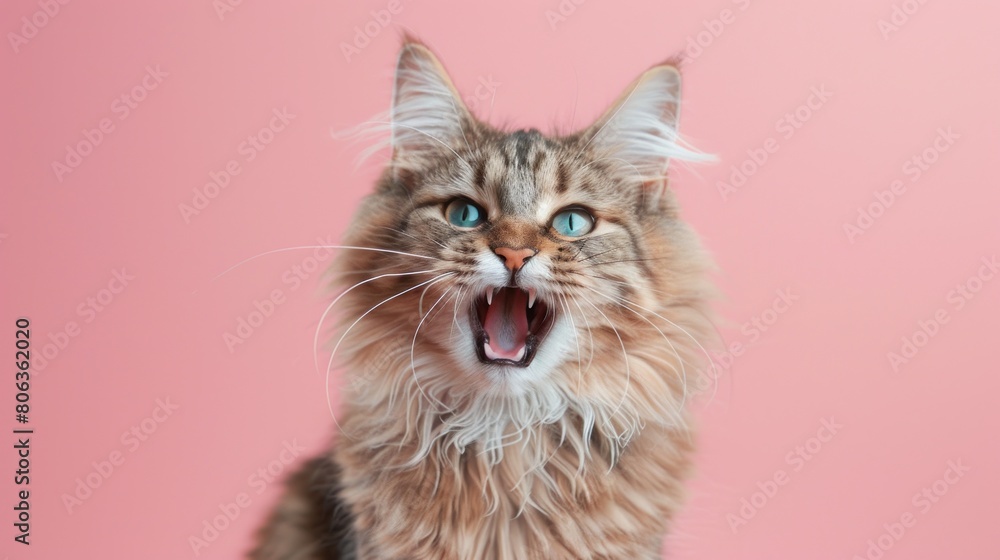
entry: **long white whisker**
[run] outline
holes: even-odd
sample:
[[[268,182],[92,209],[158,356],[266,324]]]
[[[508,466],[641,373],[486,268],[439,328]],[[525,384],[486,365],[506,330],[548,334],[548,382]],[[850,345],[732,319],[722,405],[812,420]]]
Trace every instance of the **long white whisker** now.
[[[648,312],[665,321],[683,333],[692,340],[706,357],[710,364],[713,374],[713,379],[715,382],[713,389],[712,399],[714,399],[718,388],[718,378],[719,374],[717,366],[709,353],[699,341],[685,329],[672,321],[654,312],[626,299],[629,304]]]
[[[452,299],[453,315],[453,319],[449,336],[452,340],[454,337],[454,327],[459,326],[457,318],[458,305],[461,300],[465,287],[461,286],[456,292]]]
[[[589,349],[590,347],[590,353],[587,365],[583,372],[588,372],[593,362],[594,354],[594,345],[593,332],[588,318],[576,298],[570,295],[569,298],[577,307],[580,311],[585,323],[586,328],[587,328],[590,340]]]
[[[634,283],[619,280],[603,275],[591,272],[591,274],[596,278],[621,285],[625,286],[634,287]],[[672,294],[646,286],[644,289],[656,294],[658,294],[666,298],[670,298],[674,297]]]
[[[427,285],[421,292],[420,296],[418,300],[418,315],[422,318],[425,316],[423,310],[423,304],[424,298],[431,285]],[[428,314],[430,311],[428,309]]]
[[[373,311],[387,302],[430,283],[438,281],[455,273],[448,272],[426,281],[422,282],[395,294],[383,300],[370,308],[353,322],[342,335],[336,344],[330,356],[326,373],[325,382],[325,390],[327,398],[327,402],[331,415],[336,423],[335,415],[333,411],[332,400],[329,393],[329,382],[335,356],[341,344],[352,329],[365,317]]]
[[[222,276],[247,263],[260,257],[276,253],[294,250],[313,249],[339,249],[360,250],[389,253],[431,260],[440,260],[438,258],[399,251],[387,249],[353,246],[331,245],[311,245],[309,246],[299,246],[270,250],[253,256],[243,260],[227,269],[215,277],[211,281],[213,282]]]
[[[362,285],[382,278],[430,273],[435,272],[434,270],[424,270],[423,271],[396,273],[389,273],[370,278],[357,283],[340,293],[329,305],[321,316],[315,332],[313,344],[314,362],[314,366],[317,374],[319,374],[318,363],[318,342],[322,326],[327,316],[337,302],[349,292]]]
[[[686,403],[687,391],[687,379],[685,362],[678,352],[675,346],[660,328],[650,320],[627,305],[617,300],[612,296],[601,292],[588,286],[583,286],[589,290],[628,310],[651,325],[661,336],[667,343],[680,364],[682,380],[682,396],[681,407]],[[675,373],[676,375],[676,369],[673,367]]]
[[[565,295],[559,293],[559,300],[561,305],[569,317],[574,336],[577,351],[578,371],[578,379],[577,390],[579,393],[582,383],[583,374],[582,363],[582,354],[580,346],[579,337],[573,316],[566,300]]]
[[[417,241],[422,241],[423,239],[417,237],[411,234],[397,228],[393,228],[388,226],[379,226],[382,228],[390,231],[410,238]],[[442,248],[447,249],[448,247],[436,239],[430,238],[430,240]]]
[[[674,345],[658,326],[632,308],[620,302],[613,300],[608,295],[592,290],[610,300],[618,306],[629,311],[642,319],[651,325],[661,336],[667,343],[681,366],[682,392],[681,402],[676,410],[672,409],[666,409],[667,413],[674,417],[678,426],[684,426],[686,423],[681,415],[681,411],[685,405],[687,397],[687,385],[686,364],[685,360],[681,357]],[[690,433],[686,433],[688,442],[691,443]],[[669,365],[676,375],[677,372],[676,367]]]
[[[717,389],[719,372],[714,360],[701,343],[685,329],[675,323],[652,310],[646,308],[622,296],[621,300],[626,303],[649,313],[666,322],[687,336],[700,350],[705,356],[710,364],[713,371],[713,377],[716,382],[713,391],[712,399],[714,399]]]
[[[411,362],[411,374],[416,385],[421,394],[437,408],[436,404],[440,404],[441,406],[446,408],[444,404],[432,398],[425,392],[420,384],[419,379],[415,370],[415,345],[420,329],[424,322],[434,309],[453,288],[448,288],[435,302],[428,310],[427,314],[423,315],[418,323],[411,344],[411,350],[410,354]]]
[[[622,338],[619,332],[607,315],[602,311],[586,297],[580,294],[584,301],[589,304],[600,314],[604,317],[608,324],[612,329],[620,343],[624,359],[626,371],[626,381],[622,399],[618,406],[611,412],[611,417],[617,414],[624,404],[626,400],[630,386],[630,369],[627,352]],[[605,422],[610,422],[606,418]]]

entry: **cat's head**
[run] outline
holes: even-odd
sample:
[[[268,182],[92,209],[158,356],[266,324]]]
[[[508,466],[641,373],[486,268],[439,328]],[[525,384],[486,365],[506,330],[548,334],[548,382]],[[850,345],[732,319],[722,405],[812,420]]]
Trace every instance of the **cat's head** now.
[[[347,244],[376,250],[345,251],[337,267],[342,288],[350,288],[341,317],[350,369],[364,369],[365,391],[383,390],[444,403],[470,395],[549,395],[562,402],[576,398],[602,399],[614,406],[635,391],[660,392],[680,385],[685,359],[690,363],[703,322],[697,318],[703,297],[705,260],[691,231],[680,221],[666,175],[669,161],[699,159],[701,155],[683,146],[677,135],[681,75],[671,64],[657,65],[640,76],[592,126],[571,135],[545,135],[535,130],[500,131],[479,120],[469,111],[439,62],[425,46],[408,41],[398,57],[391,114],[391,158],[375,193],[366,199],[348,235]]]

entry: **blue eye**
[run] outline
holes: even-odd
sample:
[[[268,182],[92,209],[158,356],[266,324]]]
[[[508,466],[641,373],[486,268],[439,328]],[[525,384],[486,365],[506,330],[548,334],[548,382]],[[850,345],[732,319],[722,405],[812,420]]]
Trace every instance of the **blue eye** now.
[[[552,226],[555,231],[561,235],[569,237],[578,237],[589,233],[593,228],[595,224],[594,219],[589,213],[579,207],[562,211],[554,216]]]
[[[450,223],[456,227],[467,228],[474,228],[481,224],[485,219],[485,212],[478,206],[466,200],[460,199],[451,202],[446,209],[446,215]]]

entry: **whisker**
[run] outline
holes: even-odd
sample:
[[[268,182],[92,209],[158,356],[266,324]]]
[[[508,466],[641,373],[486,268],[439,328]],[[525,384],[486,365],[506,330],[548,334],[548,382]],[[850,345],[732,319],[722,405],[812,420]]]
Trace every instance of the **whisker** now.
[[[561,305],[569,317],[574,336],[577,351],[578,373],[578,377],[577,392],[579,393],[582,383],[583,374],[582,365],[583,358],[580,346],[579,337],[573,316],[564,295],[559,293],[559,300]]]
[[[415,369],[415,344],[420,330],[424,322],[433,310],[453,288],[448,288],[435,302],[429,309],[427,314],[423,315],[417,325],[411,344],[411,350],[410,354],[411,362],[411,374],[416,385],[421,394],[437,409],[437,403],[443,407],[447,408],[444,404],[436,399],[432,399],[424,390],[421,385]],[[423,290],[426,292],[430,285]],[[422,293],[421,299],[424,297]]]
[[[356,276],[362,276],[368,274],[377,274],[386,271],[390,271],[394,269],[398,270],[402,266],[412,264],[401,259],[402,262],[393,262],[391,261],[384,265],[363,269],[353,269],[340,271],[340,275],[345,278]],[[447,263],[447,261],[440,259],[435,259],[443,263]],[[448,270],[442,269],[442,272]]]
[[[431,285],[427,285],[421,292],[420,296],[418,299],[418,314],[423,320],[424,316],[423,309],[423,301],[426,294]]]
[[[630,367],[626,348],[619,332],[607,315],[602,311],[586,297],[580,294],[584,301],[589,304],[600,314],[604,317],[608,324],[612,329],[620,343],[626,368],[626,377],[625,386],[622,399],[618,406],[612,412],[610,416],[615,416],[624,405],[627,398],[630,385]],[[610,419],[606,419],[605,422],[608,423]]]
[[[212,283],[224,275],[245,264],[260,257],[285,251],[311,249],[338,249],[361,250],[388,253],[432,260],[441,260],[439,258],[393,250],[369,247],[334,245],[311,245],[307,246],[300,246],[277,249],[263,252],[243,260],[227,269],[212,279]]]
[[[593,277],[625,286],[634,287],[634,283],[627,282],[615,279],[608,276],[595,273],[590,273]],[[671,298],[675,296],[661,290],[658,290],[651,287],[644,287],[644,289],[663,296],[667,298]]]
[[[428,239],[444,249],[447,249],[448,247],[436,239],[430,238],[421,239],[414,235],[404,231],[398,228],[394,228],[387,226],[380,226],[381,229],[385,229],[392,232],[402,235],[417,241],[423,241]]]
[[[660,328],[647,318],[630,307],[618,301],[610,295],[601,292],[591,287],[585,287],[621,307],[628,310],[651,325],[661,336],[668,344],[672,352],[677,359],[681,367],[682,389],[682,396],[681,407],[685,404],[687,396],[687,376],[685,362],[678,352],[675,346]],[[671,367],[676,374],[676,368]]]
[[[454,274],[450,272],[440,275],[399,292],[383,300],[370,308],[353,322],[342,335],[336,344],[330,356],[326,373],[325,384],[325,389],[328,407],[335,422],[336,420],[329,391],[329,382],[335,356],[340,346],[346,337],[355,326],[370,313],[385,303],[430,283],[436,282]]]
[[[314,366],[317,374],[319,374],[318,363],[318,342],[322,326],[327,316],[337,302],[347,294],[356,288],[362,285],[382,278],[422,274],[436,272],[433,270],[425,270],[421,271],[384,274],[361,281],[348,288],[339,294],[329,305],[321,316],[314,335],[313,347],[314,359]]]
[[[604,251],[599,252],[591,255],[585,258],[577,260],[578,263],[582,263],[594,258],[622,248],[624,245],[619,245],[610,248]]]
[[[698,348],[705,356],[711,366],[712,371],[715,382],[712,398],[714,399],[717,390],[719,371],[712,357],[700,342],[689,332],[672,321],[653,311],[625,298],[619,298],[624,302],[637,308],[647,312],[660,319],[666,322],[687,336]]]
[[[465,286],[461,286],[456,293],[452,298],[453,315],[453,319],[450,331],[449,337],[454,340],[454,329],[458,324],[457,316],[458,306],[462,295],[465,289]]]
[[[582,308],[576,298],[571,295],[568,295],[569,299],[575,304],[580,311],[585,323],[589,335],[590,341],[589,347],[590,349],[590,354],[586,368],[584,369],[584,373],[588,372],[593,362],[595,348],[592,329],[588,319]]]
[[[602,265],[622,263],[633,262],[646,262],[664,260],[668,260],[672,257],[650,257],[652,258],[632,259],[624,259],[609,261],[603,261],[591,263],[587,268],[591,268]]]

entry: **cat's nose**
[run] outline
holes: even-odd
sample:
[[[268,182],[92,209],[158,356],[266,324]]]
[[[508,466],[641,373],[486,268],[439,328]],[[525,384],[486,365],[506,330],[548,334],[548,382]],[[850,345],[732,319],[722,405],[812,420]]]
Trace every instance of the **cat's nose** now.
[[[507,268],[513,272],[516,272],[525,265],[523,264],[537,253],[537,249],[525,248],[498,247],[493,250],[504,262]]]

